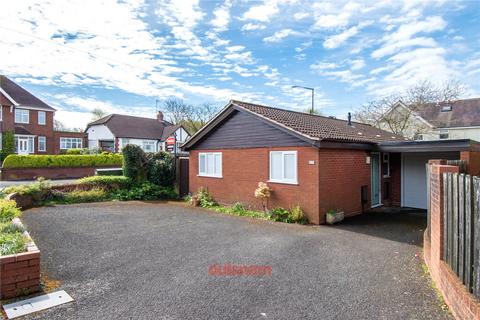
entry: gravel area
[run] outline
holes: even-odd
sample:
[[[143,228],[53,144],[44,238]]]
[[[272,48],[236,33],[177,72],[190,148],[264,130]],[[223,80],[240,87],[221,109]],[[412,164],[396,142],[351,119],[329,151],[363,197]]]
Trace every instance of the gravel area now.
[[[417,212],[373,213],[351,218],[337,226],[301,226],[223,215],[174,203],[112,202],[105,203],[47,207],[28,210],[22,219],[42,252],[42,271],[49,279],[61,281],[58,289],[64,289],[74,298],[75,302],[29,316],[25,319],[451,319],[450,315],[442,310],[428,275],[422,270],[421,247],[422,236],[426,221],[425,216]],[[227,276],[209,275],[209,266],[215,264],[256,265],[271,266],[273,274],[262,276]]]

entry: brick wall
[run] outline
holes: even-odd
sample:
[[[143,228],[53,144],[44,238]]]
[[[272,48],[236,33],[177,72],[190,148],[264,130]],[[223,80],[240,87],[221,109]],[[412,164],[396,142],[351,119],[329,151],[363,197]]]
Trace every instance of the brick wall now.
[[[298,154],[298,185],[294,185],[275,183],[268,183],[273,190],[269,205],[270,209],[278,206],[289,208],[294,205],[300,205],[312,224],[320,224],[319,209],[318,179],[319,175],[319,156],[318,149],[311,147],[276,147],[274,148],[259,148],[216,150],[214,152],[222,152],[222,169],[223,178],[198,177],[198,150],[191,151],[189,165],[189,189],[193,194],[201,187],[206,187],[217,201],[228,204],[238,201],[245,203],[256,209],[261,209],[261,201],[254,197],[254,191],[260,181],[266,182],[269,178],[269,150],[296,150]],[[208,152],[208,150],[201,150],[201,152]],[[314,161],[313,165],[308,161]]]
[[[460,159],[465,161],[467,162],[468,170],[468,174],[472,175],[476,175],[479,176],[480,174],[480,152],[474,151],[463,151],[461,152],[460,153]]]
[[[430,234],[426,231],[424,237],[424,258],[433,279],[453,314],[458,319],[480,319],[480,303],[472,296],[446,263],[441,260],[443,253],[443,227],[444,222],[443,203],[443,172],[459,172],[459,167],[445,165],[445,162],[440,160],[430,160],[430,188],[431,192],[430,197]]]
[[[0,257],[0,299],[7,299],[39,291],[40,289],[40,252],[36,246],[29,247],[28,252],[5,256]]]
[[[366,151],[360,150],[336,149],[319,149],[320,166],[319,173],[320,177],[319,181],[320,211],[320,223],[324,223],[326,212],[331,209],[339,209],[345,212],[346,215],[354,215],[362,212],[361,197],[361,186],[365,185],[368,186],[369,193],[368,197],[370,200],[370,187],[371,165],[366,163],[366,157],[370,155]],[[364,209],[368,209],[370,204],[366,203]]]

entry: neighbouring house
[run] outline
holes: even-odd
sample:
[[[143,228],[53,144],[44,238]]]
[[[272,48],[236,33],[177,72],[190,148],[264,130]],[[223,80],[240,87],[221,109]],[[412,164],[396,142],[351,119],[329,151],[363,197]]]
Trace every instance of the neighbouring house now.
[[[427,208],[427,197],[425,165],[429,159],[462,159],[467,161],[471,172],[480,170],[480,144],[468,140],[428,141],[410,141],[386,131],[364,124],[233,100],[181,147],[190,153],[189,176],[189,189],[192,194],[202,187],[207,189],[218,202],[231,204],[238,201],[261,210],[261,202],[253,196],[259,181],[267,182],[273,191],[269,203],[270,208],[279,206],[286,208],[299,204],[312,224],[324,224],[326,212],[330,210],[343,210],[347,216],[361,213],[370,208],[384,205]]]
[[[175,125],[165,120],[162,112],[157,112],[157,119],[115,114],[111,114],[88,124],[85,131],[88,136],[88,142],[89,148],[97,148],[112,152],[120,152],[123,147],[128,144],[134,144],[139,146],[146,152],[156,152],[161,151],[176,152],[180,152],[179,146],[185,142],[190,136],[186,130],[180,125]]]
[[[86,141],[84,132],[60,132],[54,130],[54,117],[55,109],[50,106],[5,76],[0,75],[0,134],[10,131],[14,133],[16,150],[17,154],[58,154],[67,149],[79,147],[86,147]]]
[[[458,139],[471,139],[476,141],[480,141],[480,98],[468,99],[444,102],[430,103],[420,107],[413,108],[399,101],[394,106],[387,114],[388,119],[398,117],[401,121],[405,120],[406,124],[404,132],[405,136],[414,140],[435,140]],[[384,124],[380,127],[388,131],[388,125]]]

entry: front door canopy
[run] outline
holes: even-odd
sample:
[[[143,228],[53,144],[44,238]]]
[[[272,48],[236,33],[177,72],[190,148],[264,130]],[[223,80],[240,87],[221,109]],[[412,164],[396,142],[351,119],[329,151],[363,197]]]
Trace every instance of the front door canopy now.
[[[480,143],[476,141],[468,139],[460,139],[456,140],[443,140],[421,141],[413,141],[391,142],[383,142],[378,144],[375,151],[386,152],[435,152],[458,151],[480,151]]]

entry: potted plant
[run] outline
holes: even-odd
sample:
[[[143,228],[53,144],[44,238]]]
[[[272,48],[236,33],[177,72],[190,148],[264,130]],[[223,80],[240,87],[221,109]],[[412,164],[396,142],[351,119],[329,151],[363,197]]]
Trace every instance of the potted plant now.
[[[344,212],[339,209],[334,210],[332,209],[330,210],[328,210],[326,216],[326,222],[331,225],[339,222],[343,220],[344,218]]]

